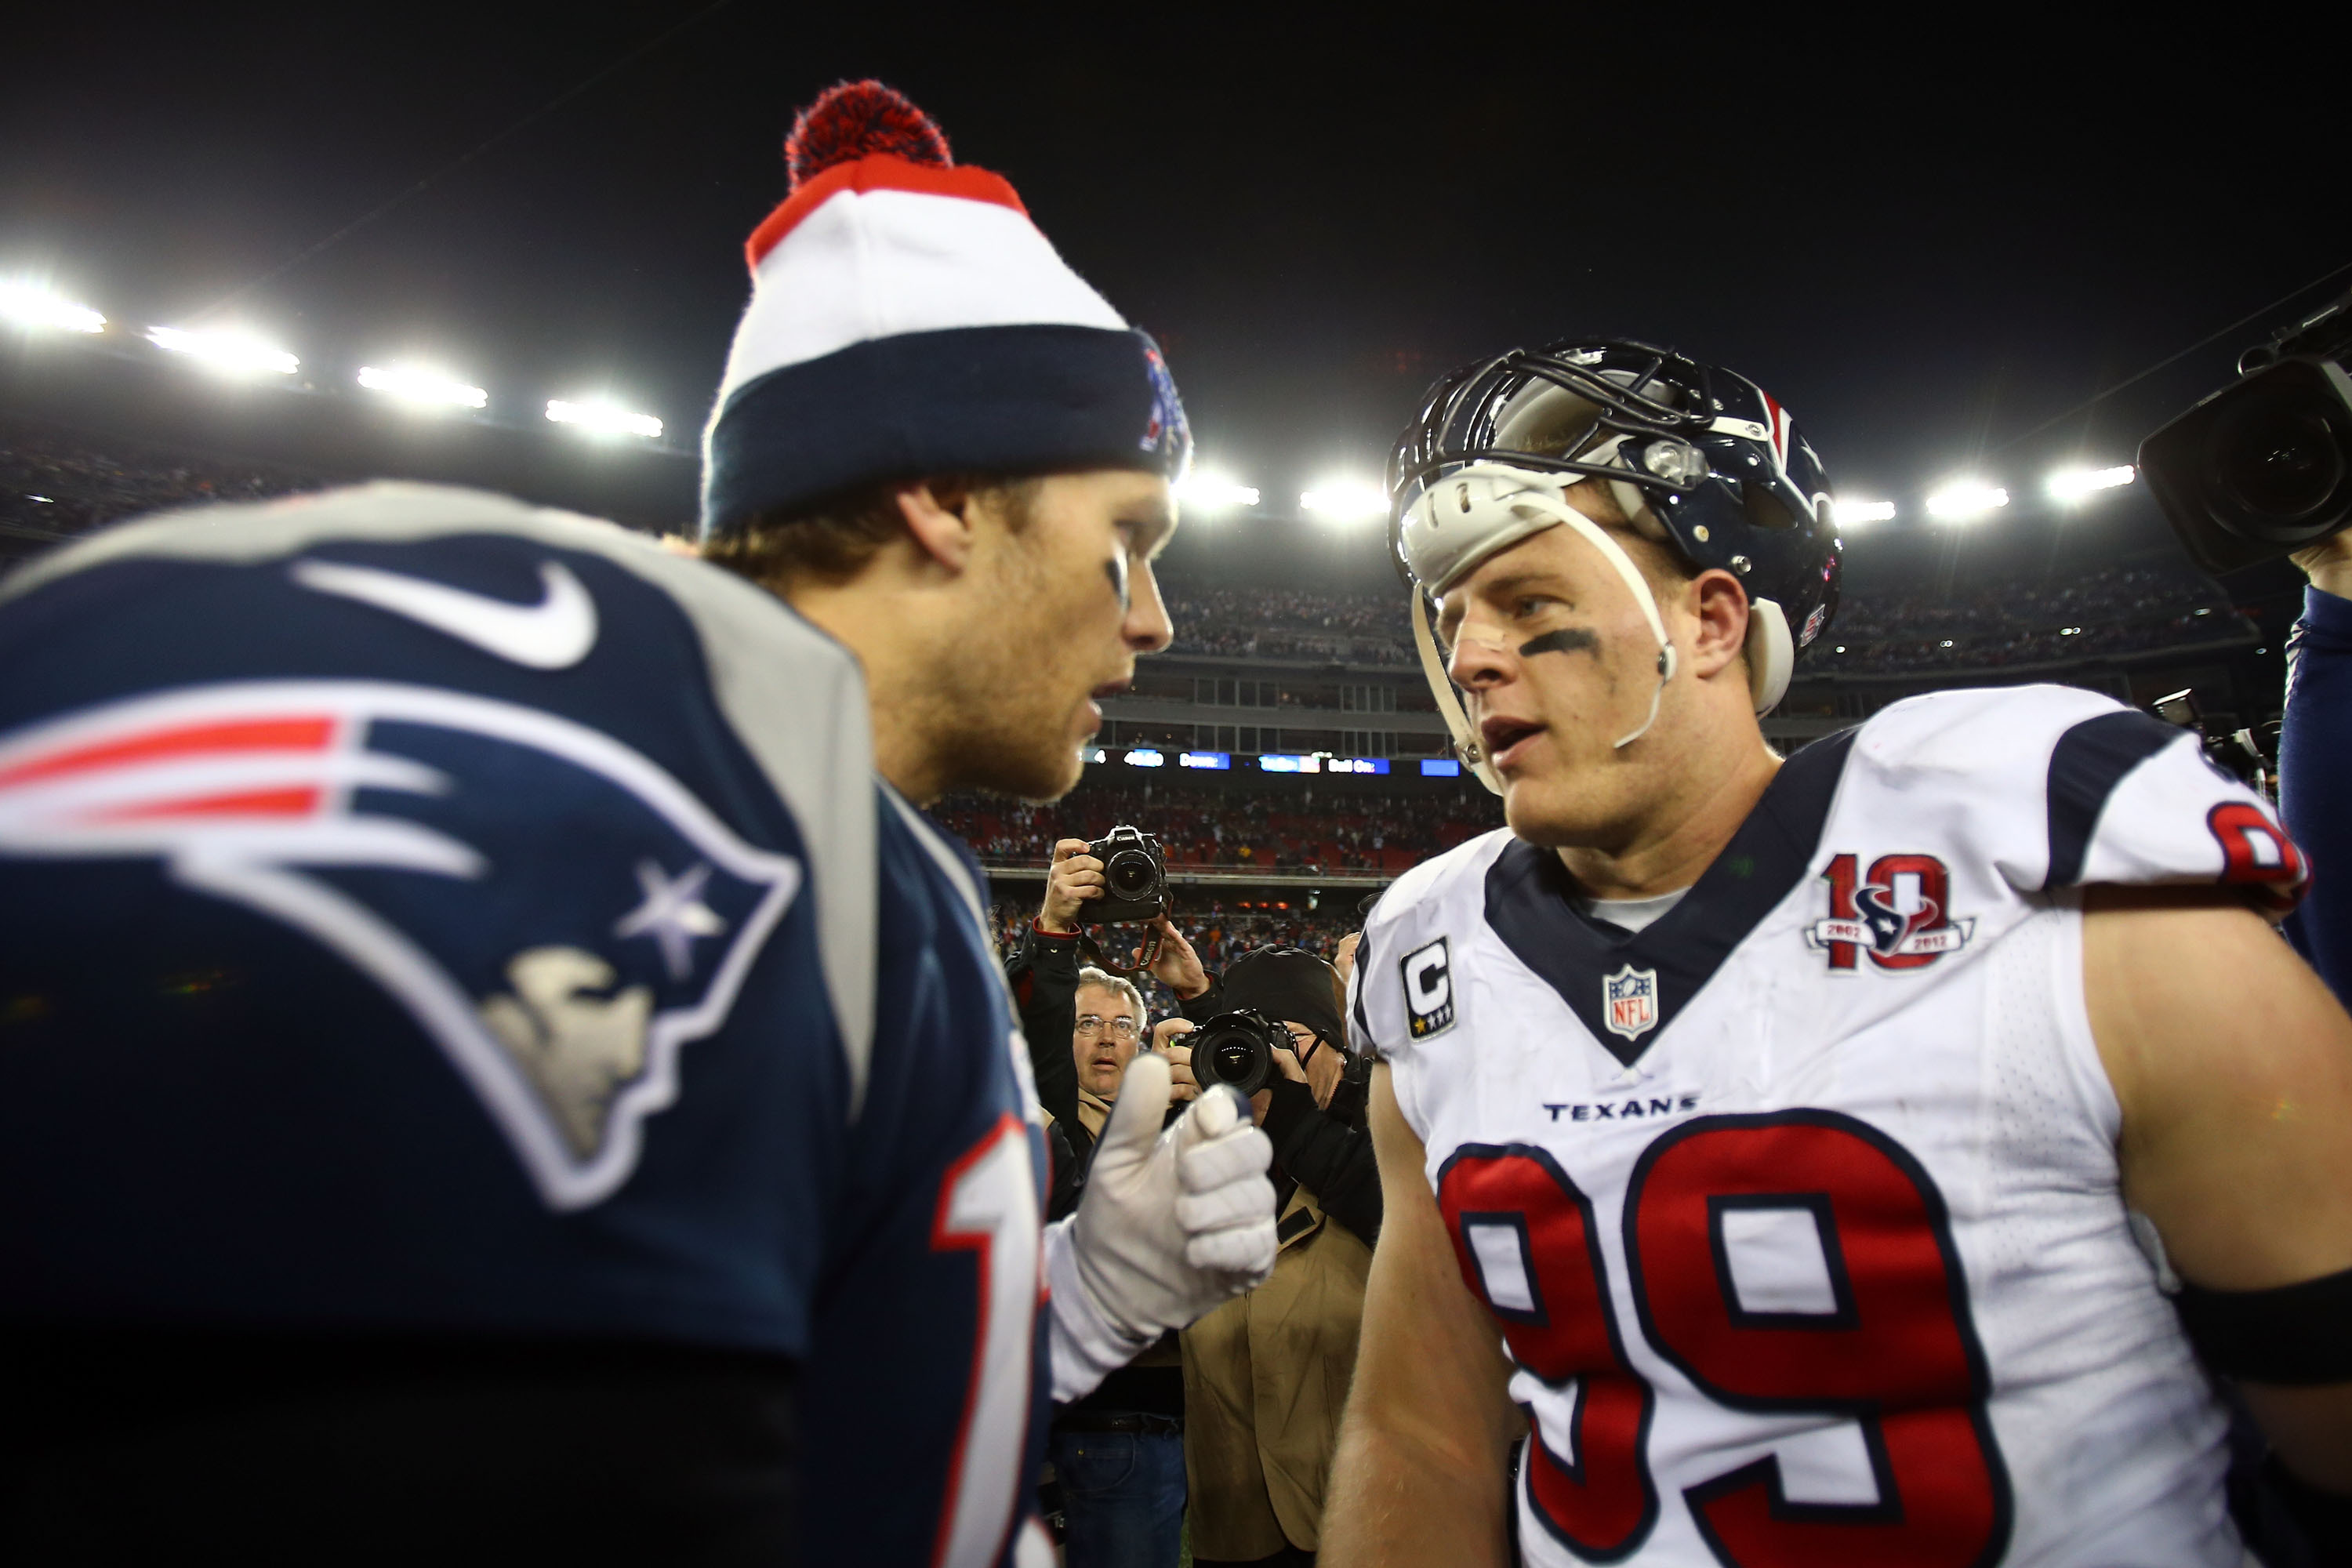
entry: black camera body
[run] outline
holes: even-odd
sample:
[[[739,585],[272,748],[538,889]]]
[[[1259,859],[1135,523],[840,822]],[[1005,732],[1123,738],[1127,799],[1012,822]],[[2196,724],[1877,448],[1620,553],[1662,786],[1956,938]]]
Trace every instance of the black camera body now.
[[[1246,1097],[1266,1087],[1278,1075],[1272,1058],[1276,1048],[1292,1048],[1293,1039],[1286,1026],[1254,1009],[1241,1009],[1216,1015],[1196,1030],[1180,1037],[1178,1041],[1191,1048],[1193,1075],[1204,1086],[1213,1082],[1227,1083]]]
[[[2168,521],[2193,560],[2218,574],[2282,557],[2352,525],[2352,298],[2294,324],[2241,355],[2239,382],[2210,395],[2142,441],[2138,462]]]
[[[2242,728],[2218,735],[2209,725],[2194,696],[2193,688],[2160,697],[2149,705],[2149,711],[2165,721],[2196,733],[2208,762],[2221,773],[2268,799],[2275,801],[2275,770],[2279,726],[2274,721],[2258,729]]]
[[[1129,826],[1119,826],[1088,846],[1088,853],[1104,863],[1105,898],[1091,902],[1085,915],[1089,921],[1103,922],[1148,922],[1166,915],[1171,909],[1164,858],[1156,837]]]

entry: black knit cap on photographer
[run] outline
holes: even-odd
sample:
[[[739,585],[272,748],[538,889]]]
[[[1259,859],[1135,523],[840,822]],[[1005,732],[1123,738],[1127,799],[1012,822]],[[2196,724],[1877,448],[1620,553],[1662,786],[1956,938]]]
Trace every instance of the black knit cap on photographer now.
[[[1342,1081],[1328,1108],[1318,1107],[1308,1085],[1278,1076],[1268,1084],[1269,1101],[1260,1123],[1275,1146],[1277,1208],[1287,1205],[1293,1184],[1305,1184],[1324,1211],[1369,1245],[1377,1240],[1382,1212],[1377,1168],[1360,1093],[1351,1082]],[[1317,1049],[1346,1050],[1338,973],[1327,960],[1297,948],[1266,947],[1245,953],[1230,964],[1202,1001],[1222,1011],[1249,1008],[1276,1020],[1305,1026],[1318,1037]]]

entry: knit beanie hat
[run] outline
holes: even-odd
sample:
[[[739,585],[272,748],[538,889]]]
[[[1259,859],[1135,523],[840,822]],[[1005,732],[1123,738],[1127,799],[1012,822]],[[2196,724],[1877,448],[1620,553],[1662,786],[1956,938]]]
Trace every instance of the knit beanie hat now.
[[[1002,176],[952,161],[940,127],[901,94],[870,79],[832,87],[800,115],[785,145],[792,193],[747,241],[753,293],[735,335],[705,443],[702,530],[720,534],[757,512],[793,510],[863,483],[953,472],[1016,473],[1118,466],[1181,477],[1192,445],[1180,397],[1159,349],[1063,261]]]

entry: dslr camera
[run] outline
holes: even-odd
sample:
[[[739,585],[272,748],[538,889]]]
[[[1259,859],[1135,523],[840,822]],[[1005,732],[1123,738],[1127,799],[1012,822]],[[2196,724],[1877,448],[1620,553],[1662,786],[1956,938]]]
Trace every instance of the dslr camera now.
[[[1228,1083],[1246,1098],[1265,1088],[1278,1075],[1272,1058],[1276,1048],[1292,1048],[1294,1040],[1286,1027],[1255,1009],[1240,1009],[1217,1015],[1195,1031],[1179,1037],[1179,1042],[1190,1047],[1194,1076],[1204,1087],[1211,1082]]]
[[[1104,863],[1105,898],[1093,901],[1086,918],[1101,922],[1148,922],[1166,915],[1171,908],[1163,857],[1157,837],[1127,825],[1115,827],[1104,837],[1088,843],[1088,853]]]
[[[2352,295],[2280,331],[2240,356],[2238,383],[2210,395],[2145,439],[2138,462],[2168,522],[2198,565],[2218,574],[2290,554],[2352,524]]]

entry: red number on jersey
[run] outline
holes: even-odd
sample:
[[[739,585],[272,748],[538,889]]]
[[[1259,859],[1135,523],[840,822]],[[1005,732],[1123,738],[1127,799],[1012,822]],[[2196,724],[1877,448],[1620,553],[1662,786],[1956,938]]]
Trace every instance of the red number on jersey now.
[[[1557,1453],[1531,1418],[1525,1484],[1536,1515],[1554,1536],[1584,1558],[1601,1562],[1628,1554],[1646,1538],[1657,1516],[1657,1497],[1641,1450],[1654,1398],[1652,1388],[1626,1367],[1590,1205],[1547,1152],[1528,1145],[1466,1145],[1454,1153],[1439,1175],[1437,1195],[1464,1278],[1497,1321],[1517,1362],[1555,1389],[1576,1383],[1568,1432],[1573,1462]]]
[[[1996,1561],[2007,1542],[2010,1512],[2006,1476],[1985,1413],[1990,1377],[1974,1331],[1943,1203],[1927,1173],[1904,1149],[1861,1121],[1832,1111],[1795,1111],[1705,1118],[1662,1134],[1638,1162],[1627,1191],[1627,1248],[1643,1328],[1651,1345],[1714,1400],[1735,1410],[1822,1412],[1860,1421],[1879,1497],[1875,1504],[1800,1504],[1784,1496],[1777,1459],[1769,1456],[1686,1490],[1693,1514],[1722,1561],[1747,1568],[1885,1564],[1964,1568]],[[1732,1272],[1726,1216],[1767,1210],[1812,1218],[1828,1298],[1800,1310],[1748,1310]]]
[[[971,1252],[977,1266],[978,1313],[971,1378],[934,1550],[934,1568],[963,1568],[999,1562],[1007,1534],[1017,1520],[1032,1392],[1032,1358],[1040,1291],[1041,1230],[1036,1174],[1027,1125],[1009,1111],[945,1173],[933,1221],[932,1250]]]
[[[2209,812],[2206,823],[2223,850],[2224,867],[2220,880],[2244,888],[2261,906],[2276,911],[2293,910],[2309,869],[2299,848],[2261,809],[2251,804],[2239,801],[2220,803]]]
[[[1877,1564],[1888,1568],[1974,1568],[1998,1561],[2008,1542],[2011,1514],[2007,1476],[1985,1413],[1990,1380],[1973,1327],[1941,1197],[1923,1167],[1877,1131],[1838,1112],[1801,1110],[1700,1119],[1660,1136],[1638,1161],[1626,1195],[1625,1245],[1644,1337],[1710,1398],[1734,1410],[1818,1412],[1859,1422],[1879,1500],[1867,1505],[1791,1502],[1770,1455],[1685,1490],[1693,1516],[1718,1558],[1732,1568]],[[1622,1557],[1640,1546],[1658,1517],[1654,1483],[1642,1450],[1654,1394],[1626,1365],[1588,1200],[1546,1152],[1531,1146],[1464,1145],[1439,1173],[1438,1197],[1465,1282],[1500,1324],[1516,1362],[1554,1387],[1578,1382],[1568,1438],[1579,1463],[1561,1460],[1535,1424],[1526,1468],[1531,1511],[1569,1547],[1595,1561]],[[1743,1211],[1795,1214],[1820,1240],[1824,1300],[1743,1302],[1725,1217]]]

